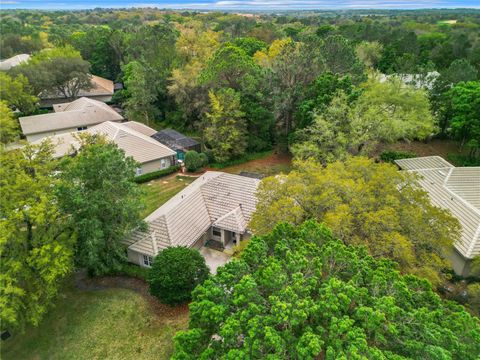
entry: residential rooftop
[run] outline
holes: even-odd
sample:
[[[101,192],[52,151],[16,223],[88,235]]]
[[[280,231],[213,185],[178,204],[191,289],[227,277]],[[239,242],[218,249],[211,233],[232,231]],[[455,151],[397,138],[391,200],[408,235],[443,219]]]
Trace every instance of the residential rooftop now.
[[[255,193],[260,180],[221,172],[208,171],[146,218],[148,229],[144,232],[137,230],[125,242],[131,250],[144,254],[154,256],[161,250],[170,246],[180,246],[191,247],[212,226],[237,233],[247,233],[247,226],[256,207],[256,198]]]
[[[73,132],[56,135],[48,138],[54,144],[54,157],[57,158],[73,153],[81,147],[77,136],[81,133],[88,133],[92,135],[103,135],[110,141],[114,142],[124,151],[126,156],[130,156],[139,163],[144,163],[166,157],[176,155],[174,151],[154,140],[137,129],[140,129],[146,132],[148,127],[152,131],[156,131],[147,126],[133,121],[122,123],[107,121],[80,132]],[[45,139],[41,139],[33,143],[39,143]]]
[[[29,135],[50,132],[78,127],[95,125],[107,121],[120,121],[124,118],[104,102],[82,97],[72,102],[60,104],[54,106],[54,113],[43,114],[24,117],[20,117],[19,121],[24,135]]]
[[[396,160],[395,162],[401,169],[414,172],[420,175],[420,185],[429,193],[432,203],[437,206],[448,210],[458,219],[462,227],[462,232],[460,240],[455,245],[456,249],[466,258],[470,259],[480,254],[480,167],[456,167],[451,164],[439,156],[424,157]]]

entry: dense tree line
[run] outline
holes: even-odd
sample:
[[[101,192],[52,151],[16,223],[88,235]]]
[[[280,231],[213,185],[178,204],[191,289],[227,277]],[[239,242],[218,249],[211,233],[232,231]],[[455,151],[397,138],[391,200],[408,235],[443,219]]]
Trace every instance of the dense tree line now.
[[[379,132],[358,145],[365,152],[374,143],[404,139],[419,139],[438,133],[458,140],[469,149],[472,157],[478,156],[478,144],[475,140],[477,122],[466,124],[479,109],[475,104],[466,116],[461,104],[468,92],[474,94],[480,68],[480,14],[476,11],[385,11],[332,13],[328,12],[293,13],[282,15],[261,14],[251,17],[225,13],[206,13],[162,11],[151,9],[66,11],[44,12],[22,10],[1,12],[2,57],[24,52],[36,54],[31,63],[12,72],[14,80],[19,72],[28,79],[31,96],[54,91],[75,98],[78,86],[88,87],[88,74],[92,73],[124,84],[124,90],[116,93],[114,100],[125,107],[128,118],[150,124],[161,123],[198,134],[203,140],[205,147],[214,150],[217,161],[226,161],[248,152],[262,151],[278,145],[285,148],[297,145],[297,140],[326,127],[333,137],[351,136],[360,128],[379,127]],[[396,96],[396,92],[404,83],[393,79],[390,86],[371,83],[378,78],[374,72],[388,74],[417,74],[417,79],[424,79],[436,72],[432,86],[422,89],[406,89]],[[382,108],[382,118],[397,117],[394,124],[367,116],[360,118],[354,114],[373,113]],[[344,120],[329,120],[342,105],[350,109]],[[223,120],[238,130],[224,137]],[[466,91],[451,89],[462,82],[472,82]],[[406,112],[405,107],[422,107],[415,120],[416,111]],[[53,58],[55,49],[72,49],[78,52],[62,50]],[[324,114],[335,96],[334,107]],[[347,99],[336,98],[341,90]],[[226,119],[220,107],[228,109]],[[300,148],[309,148],[300,140]],[[394,136],[385,137],[391,129]],[[403,111],[396,112],[397,103]]]

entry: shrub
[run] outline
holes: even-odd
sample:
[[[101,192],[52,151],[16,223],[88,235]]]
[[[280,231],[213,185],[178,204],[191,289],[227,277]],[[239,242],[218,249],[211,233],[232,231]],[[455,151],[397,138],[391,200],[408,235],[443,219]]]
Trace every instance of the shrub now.
[[[380,154],[380,159],[384,162],[394,163],[395,160],[418,157],[416,156],[418,155],[412,152],[391,151],[385,151]]]
[[[134,180],[137,183],[143,183],[159,178],[166,176],[178,171],[181,168],[178,166],[170,166],[170,167],[166,169],[148,173],[146,174],[135,177]]]
[[[474,166],[480,166],[480,157],[477,158],[468,156],[469,155],[453,154],[448,154],[447,156],[448,160],[452,162],[454,165],[459,166],[465,167]]]
[[[106,274],[106,275],[115,276],[126,276],[140,279],[145,280],[147,280],[150,269],[146,267],[141,267],[137,265],[126,263],[122,265],[120,269],[111,271]]]
[[[212,163],[216,160],[214,158],[213,151],[211,149],[207,149],[202,153],[205,154],[207,157],[207,163]]]
[[[170,305],[179,304],[191,300],[191,293],[194,288],[205,280],[209,274],[209,270],[202,255],[197,250],[184,247],[170,247],[159,253],[155,258],[148,277],[148,282],[150,286],[150,293],[158,298],[163,302]]]
[[[207,155],[191,150],[192,151],[188,151],[185,155],[185,165],[188,171],[191,172],[195,172],[199,170],[208,163],[208,160]]]

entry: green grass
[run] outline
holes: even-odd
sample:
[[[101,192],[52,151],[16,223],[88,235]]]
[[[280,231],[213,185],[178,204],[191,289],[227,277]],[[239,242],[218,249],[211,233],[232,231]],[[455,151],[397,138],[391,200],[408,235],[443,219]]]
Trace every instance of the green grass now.
[[[151,181],[147,183],[141,184],[141,186],[145,191],[145,201],[146,207],[142,215],[144,218],[162,205],[172,197],[179,192],[196,179],[195,177],[177,176],[170,176]]]
[[[188,320],[186,312],[175,315],[159,315],[154,313],[148,302],[141,294],[125,289],[113,289],[94,291],[81,291],[73,287],[63,291],[55,307],[48,314],[38,328],[28,328],[24,334],[18,334],[6,341],[2,341],[1,358],[5,360],[10,359],[35,360],[46,359],[51,360],[62,359],[169,359],[173,350],[173,337],[177,330],[186,329]]]

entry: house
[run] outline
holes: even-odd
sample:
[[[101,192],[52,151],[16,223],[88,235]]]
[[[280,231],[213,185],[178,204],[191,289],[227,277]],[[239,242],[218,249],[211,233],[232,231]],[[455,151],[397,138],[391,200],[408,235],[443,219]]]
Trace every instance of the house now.
[[[7,59],[0,61],[0,71],[7,71],[14,67],[15,67],[23,63],[27,63],[30,58],[30,54],[19,54]]]
[[[417,89],[425,88],[423,89],[431,90],[441,74],[435,71],[431,71],[433,72],[428,72],[424,74],[392,74],[390,75],[380,74],[379,81],[382,83],[386,82],[389,79],[396,77],[400,79],[404,84],[411,85]]]
[[[143,124],[133,121],[122,123],[107,121],[89,128],[81,133],[88,133],[92,135],[101,135],[105,136],[107,140],[114,142],[118,147],[124,151],[127,157],[131,157],[141,165],[137,169],[137,175],[145,174],[151,172],[165,169],[175,164],[175,152],[167,147],[150,138],[147,134],[156,131]],[[78,132],[71,132],[48,137],[54,146],[54,158],[57,158],[73,154],[79,149],[80,145],[78,138]],[[37,144],[45,139],[39,139],[36,142]]]
[[[118,122],[123,121],[123,117],[109,106],[102,102],[83,97],[68,103],[56,104],[54,107],[54,113],[50,113],[19,118],[20,125],[23,133],[30,143],[43,138],[60,134],[83,130],[106,121]]]
[[[455,167],[439,156],[424,157],[396,160],[396,164],[403,170],[414,172],[421,176],[420,185],[429,193],[433,205],[449,210],[460,222],[462,229],[461,238],[454,246],[451,256],[452,265],[457,274],[465,276],[469,273],[471,260],[476,256],[480,256],[480,167]]]
[[[186,152],[192,150],[199,152],[201,151],[201,147],[199,142],[176,131],[172,129],[167,129],[154,133],[156,134],[151,135],[152,138],[163,144],[176,151],[178,160],[184,160]]]
[[[89,89],[80,89],[77,95],[78,98],[84,97],[95,100],[103,102],[110,102],[114,93],[114,82],[108,79],[100,77],[95,75],[91,75],[91,81],[92,87]],[[42,92],[39,96],[41,100],[41,106],[51,106],[56,104],[65,102],[66,98],[62,93],[45,93],[44,95]]]
[[[227,248],[240,243],[249,233],[247,226],[256,207],[257,200],[255,193],[260,180],[226,173],[209,171],[205,173],[146,218],[147,230],[143,232],[139,230],[135,231],[124,241],[128,248],[128,261],[143,266],[150,266],[154,257],[165,248],[172,246],[182,246],[200,249],[208,242],[220,248]]]

